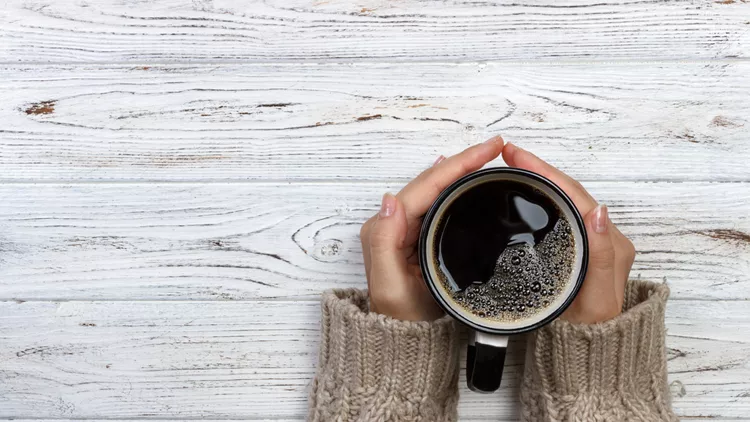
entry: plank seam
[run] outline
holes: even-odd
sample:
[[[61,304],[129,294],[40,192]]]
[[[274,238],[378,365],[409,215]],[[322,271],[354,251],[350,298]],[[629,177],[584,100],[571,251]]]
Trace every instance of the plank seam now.
[[[353,66],[360,65],[368,66],[373,65],[473,65],[501,64],[506,65],[529,66],[590,65],[616,65],[691,64],[726,64],[750,62],[750,57],[727,57],[725,58],[716,58],[690,59],[686,58],[634,59],[569,59],[549,60],[545,59],[527,60],[495,59],[491,60],[445,61],[416,60],[412,61],[407,60],[395,61],[362,59],[353,61],[347,61],[336,58],[328,60],[285,60],[265,61],[243,60],[225,60],[213,61],[209,60],[181,61],[160,61],[156,62],[140,61],[73,61],[28,62],[0,61],[0,66],[20,67],[27,66],[124,66],[143,65],[158,66],[163,65],[168,66],[183,65],[187,66],[202,65],[208,66],[227,65],[272,66],[331,65]]]
[[[178,303],[205,304],[221,302],[226,303],[248,303],[265,302],[288,303],[298,303],[303,302],[316,303],[320,301],[320,297],[318,295],[309,297],[301,297],[297,299],[291,298],[252,298],[232,300],[212,300],[202,299],[198,300],[180,299],[171,300],[159,299],[127,299],[111,298],[83,299],[67,298],[63,299],[5,298],[0,298],[0,303],[5,303],[14,302],[19,304],[24,303],[87,303],[120,302],[165,303],[174,304]],[[750,299],[734,298],[712,298],[670,297],[669,302],[750,302]],[[365,288],[364,284],[360,287]]]
[[[409,178],[377,179],[335,179],[331,178],[321,179],[275,179],[181,179],[177,180],[165,179],[96,180],[86,179],[63,179],[45,180],[23,179],[0,179],[0,184],[5,185],[98,185],[134,185],[147,184],[202,185],[218,185],[222,184],[231,185],[269,185],[290,184],[301,185],[338,184],[365,185],[376,186],[386,184],[405,184],[413,180]],[[579,181],[583,183],[680,183],[690,184],[694,183],[739,184],[750,183],[750,179],[672,179],[664,178],[624,179],[580,178]]]

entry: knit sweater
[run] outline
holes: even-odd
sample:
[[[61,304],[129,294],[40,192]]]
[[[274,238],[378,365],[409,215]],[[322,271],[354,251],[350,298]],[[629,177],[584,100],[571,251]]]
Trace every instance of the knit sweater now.
[[[322,303],[322,327],[318,371],[312,387],[308,420],[314,422],[376,421],[381,422],[410,421],[457,421],[459,357],[459,327],[448,315],[434,322],[407,322],[368,312],[367,291],[350,289],[325,292]],[[666,367],[664,312],[669,291],[665,285],[631,280],[626,288],[623,313],[610,321],[593,325],[578,325],[558,320],[528,335],[527,355],[521,391],[521,418],[525,421],[677,421],[670,406]]]

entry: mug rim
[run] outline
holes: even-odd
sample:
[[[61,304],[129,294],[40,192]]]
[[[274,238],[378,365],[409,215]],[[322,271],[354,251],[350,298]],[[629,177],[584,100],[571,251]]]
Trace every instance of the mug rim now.
[[[581,214],[569,196],[557,185],[542,175],[524,169],[509,167],[494,167],[476,171],[462,177],[454,182],[441,192],[424,216],[420,232],[418,247],[419,251],[420,267],[424,281],[434,299],[445,312],[460,322],[476,330],[490,334],[506,335],[511,334],[518,334],[534,330],[551,322],[566,310],[578,294],[587,272],[589,255],[588,251],[589,247],[585,225]],[[493,327],[477,323],[469,319],[456,310],[440,293],[430,273],[427,261],[427,240],[430,226],[440,206],[448,199],[451,194],[468,182],[489,174],[514,174],[531,179],[546,186],[558,194],[562,201],[572,212],[583,242],[582,251],[581,269],[570,293],[563,303],[543,319],[525,326],[510,329]]]

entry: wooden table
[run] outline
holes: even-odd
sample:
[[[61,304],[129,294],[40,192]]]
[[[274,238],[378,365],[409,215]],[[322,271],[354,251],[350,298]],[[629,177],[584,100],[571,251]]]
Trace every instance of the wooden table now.
[[[9,0],[0,12],[0,420],[302,420],[316,361],[320,291],[331,287],[365,287],[358,235],[359,224],[376,211],[382,192],[394,191],[442,154],[448,155],[497,133],[535,152],[578,179],[611,210],[612,217],[639,249],[632,276],[665,281],[673,289],[667,317],[671,391],[676,411],[685,420],[750,420],[750,5],[742,0],[587,1],[577,0],[418,1],[414,0],[167,0],[155,2],[128,0]],[[462,388],[460,419],[468,421],[517,420],[517,389],[522,371],[519,341],[503,386],[496,395],[475,395]]]

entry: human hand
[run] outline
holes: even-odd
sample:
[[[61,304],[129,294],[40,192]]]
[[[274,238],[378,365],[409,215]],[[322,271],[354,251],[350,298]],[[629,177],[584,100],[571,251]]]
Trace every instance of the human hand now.
[[[574,323],[592,324],[609,320],[620,314],[622,310],[625,286],[635,257],[635,250],[631,241],[625,237],[609,219],[607,206],[598,204],[579,182],[532,154],[512,144],[506,144],[502,153],[504,161],[510,166],[525,169],[539,174],[549,179],[560,187],[571,199],[584,219],[589,245],[589,259],[587,273],[581,289],[573,302],[560,317]]]
[[[423,281],[417,250],[417,246],[422,217],[443,190],[457,179],[480,168],[500,155],[503,148],[503,140],[498,136],[482,144],[473,146],[454,156],[445,159],[441,156],[431,168],[423,172],[403,188],[397,195],[384,194],[380,212],[368,220],[362,227],[360,233],[370,298],[370,310],[396,319],[414,321],[432,321],[443,315],[441,308],[435,302]]]

